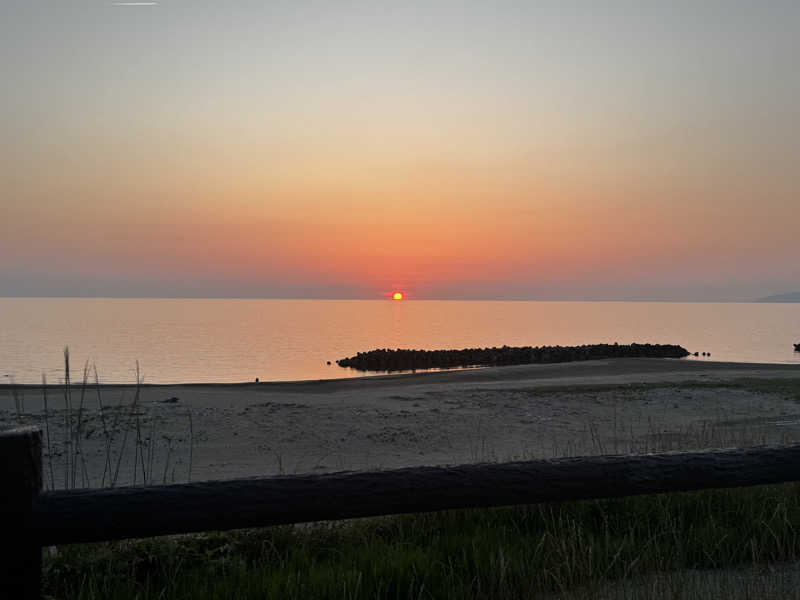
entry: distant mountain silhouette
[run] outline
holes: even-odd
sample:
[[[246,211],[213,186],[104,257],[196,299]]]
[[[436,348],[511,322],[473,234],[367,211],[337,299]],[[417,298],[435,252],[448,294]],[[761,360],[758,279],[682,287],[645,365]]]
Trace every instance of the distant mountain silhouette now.
[[[756,302],[800,302],[800,292],[794,292],[792,293],[788,293],[773,295],[758,299]]]

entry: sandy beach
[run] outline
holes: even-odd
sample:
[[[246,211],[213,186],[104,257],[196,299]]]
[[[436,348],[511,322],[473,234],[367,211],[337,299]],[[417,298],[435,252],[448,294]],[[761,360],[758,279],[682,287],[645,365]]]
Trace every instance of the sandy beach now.
[[[0,427],[35,423],[50,431],[44,478],[60,487],[65,478],[77,486],[107,484],[116,472],[116,485],[140,483],[143,468],[152,483],[268,475],[529,459],[555,456],[620,453],[793,442],[800,439],[800,367],[789,365],[725,363],[667,359],[620,359],[285,383],[144,385],[134,406],[136,386],[101,386],[100,390],[74,385],[71,394],[71,410],[67,411],[62,387],[49,386],[46,424],[40,387],[0,387]],[[80,431],[75,469],[65,469],[66,430]]]

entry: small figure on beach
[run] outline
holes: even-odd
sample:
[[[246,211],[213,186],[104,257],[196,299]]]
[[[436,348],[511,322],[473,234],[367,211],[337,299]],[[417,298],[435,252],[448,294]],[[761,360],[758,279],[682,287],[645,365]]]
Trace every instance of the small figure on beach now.
[[[794,345],[794,349],[796,352],[800,352],[800,343],[795,343]]]

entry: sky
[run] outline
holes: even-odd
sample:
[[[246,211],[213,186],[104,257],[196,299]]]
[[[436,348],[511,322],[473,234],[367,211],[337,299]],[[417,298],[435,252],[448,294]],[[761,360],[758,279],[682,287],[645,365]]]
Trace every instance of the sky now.
[[[0,7],[0,296],[99,296],[381,298],[398,289],[416,299],[660,300],[741,300],[800,289],[800,68],[800,2],[675,1],[322,2],[163,0],[145,6],[96,1],[4,0]]]

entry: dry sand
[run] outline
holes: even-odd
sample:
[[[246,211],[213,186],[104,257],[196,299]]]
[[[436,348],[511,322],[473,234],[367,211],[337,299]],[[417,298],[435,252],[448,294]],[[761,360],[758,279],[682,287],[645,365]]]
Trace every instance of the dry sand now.
[[[800,404],[796,395],[777,388],[764,391],[730,383],[743,377],[800,381],[800,366],[745,364],[666,359],[616,359],[545,365],[533,365],[336,380],[283,383],[143,386],[137,407],[132,407],[134,386],[102,386],[105,427],[94,388],[86,391],[80,413],[81,386],[73,386],[71,415],[66,409],[61,387],[48,388],[51,460],[46,456],[45,478],[60,487],[65,477],[79,485],[99,485],[116,467],[120,453],[118,485],[141,481],[142,462],[151,481],[186,481],[191,453],[192,480],[352,469],[370,469],[595,454],[793,442],[800,439]],[[45,425],[40,388],[0,388],[0,429],[17,423]],[[81,422],[81,451],[74,470],[65,471],[65,433],[69,419],[74,431]],[[141,438],[139,462],[133,466],[137,437]],[[114,432],[108,453],[105,429]]]

